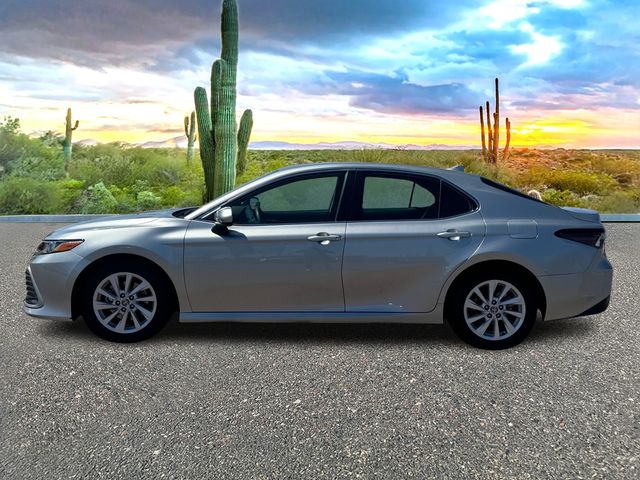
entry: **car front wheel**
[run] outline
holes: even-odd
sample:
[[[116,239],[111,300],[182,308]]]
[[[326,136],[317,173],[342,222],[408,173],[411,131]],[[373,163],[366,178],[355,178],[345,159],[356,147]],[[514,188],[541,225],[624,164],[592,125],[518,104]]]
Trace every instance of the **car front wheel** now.
[[[156,270],[145,265],[125,264],[119,262],[114,265],[105,265],[90,273],[82,295],[82,313],[86,323],[93,332],[105,339],[118,342],[133,342],[146,339],[158,332],[167,322],[171,314],[171,292],[164,279]]]
[[[481,274],[470,276],[457,285],[448,309],[448,318],[455,332],[466,342],[474,346],[485,349],[502,349],[514,346],[526,338],[535,322],[537,311],[537,303],[534,289],[519,276],[505,273],[499,274]]]

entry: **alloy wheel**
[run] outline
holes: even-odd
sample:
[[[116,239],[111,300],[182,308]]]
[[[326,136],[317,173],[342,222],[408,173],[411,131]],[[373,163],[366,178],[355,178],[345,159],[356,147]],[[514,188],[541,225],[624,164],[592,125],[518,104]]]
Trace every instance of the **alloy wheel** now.
[[[524,322],[526,314],[526,305],[524,297],[515,286],[505,280],[487,280],[474,287],[467,296],[463,308],[465,320],[469,328],[474,334],[483,339],[492,341],[503,340],[512,336],[520,329]]]
[[[97,318],[104,327],[116,333],[125,334],[138,332],[147,326],[149,322],[153,319],[156,312],[158,301],[155,291],[149,282],[141,276],[130,272],[118,272],[110,275],[97,284],[93,297],[93,310]]]

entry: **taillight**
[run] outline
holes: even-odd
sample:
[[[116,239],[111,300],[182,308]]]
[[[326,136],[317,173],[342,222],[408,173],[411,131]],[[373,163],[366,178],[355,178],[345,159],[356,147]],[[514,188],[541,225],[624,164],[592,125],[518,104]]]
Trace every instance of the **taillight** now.
[[[578,228],[574,229],[563,229],[555,232],[555,236],[562,238],[578,242],[597,248],[603,248],[606,235],[604,228]]]

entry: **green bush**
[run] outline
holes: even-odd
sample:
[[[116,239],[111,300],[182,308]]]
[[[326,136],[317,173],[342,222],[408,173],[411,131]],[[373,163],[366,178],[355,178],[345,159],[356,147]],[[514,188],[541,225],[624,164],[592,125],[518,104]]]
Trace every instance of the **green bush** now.
[[[101,182],[89,187],[85,193],[85,198],[81,208],[81,213],[86,214],[90,214],[111,213],[116,212],[117,202],[110,190]]]
[[[55,183],[49,182],[43,182],[35,179],[16,177],[9,177],[4,179],[0,184],[0,212],[3,214],[15,215],[13,214],[45,214],[60,213],[62,204],[60,191]]]
[[[573,192],[564,190],[557,190],[552,187],[541,192],[542,200],[548,203],[559,206],[581,207],[584,208],[588,207],[587,203],[578,195]]]
[[[157,196],[151,191],[142,191],[137,194],[137,207],[139,211],[157,210],[161,204],[161,197]]]
[[[640,194],[637,192],[622,192],[613,192],[612,194],[602,198],[594,205],[594,208],[603,213],[640,213]]]
[[[40,152],[40,156],[31,156],[23,155],[11,163],[10,170],[13,176],[27,177],[46,181],[63,179],[65,177],[64,164],[64,160],[62,155],[48,148]]]
[[[522,174],[518,179],[518,184],[523,187],[540,189],[549,188],[562,191],[570,191],[580,195],[607,193],[617,187],[617,183],[609,174],[569,170],[556,170],[546,169],[539,167],[534,167]]]
[[[79,211],[82,200],[82,196],[85,183],[83,181],[72,179],[66,179],[60,181],[55,184],[61,197],[61,211],[65,213],[76,213]]]
[[[33,178],[45,181],[59,179],[64,177],[64,163],[61,147],[48,145],[39,139],[34,139],[20,132],[19,120],[7,116],[4,121],[0,123],[0,175],[12,174],[16,176]]]
[[[107,145],[100,145],[86,149],[74,149],[74,155],[69,166],[69,175],[73,178],[84,179],[88,185],[94,185],[101,182],[108,185],[129,186],[135,183],[136,179],[141,178],[137,169],[123,154],[122,150],[118,145],[111,144]]]

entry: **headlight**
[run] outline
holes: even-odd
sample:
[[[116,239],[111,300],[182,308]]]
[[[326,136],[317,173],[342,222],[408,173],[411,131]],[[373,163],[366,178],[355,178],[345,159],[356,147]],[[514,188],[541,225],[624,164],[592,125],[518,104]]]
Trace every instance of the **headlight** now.
[[[63,252],[71,250],[81,244],[85,240],[43,240],[38,247],[34,255],[39,255],[52,253]]]

